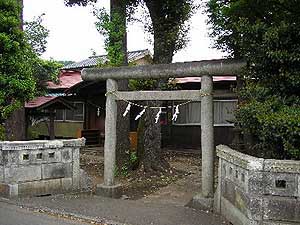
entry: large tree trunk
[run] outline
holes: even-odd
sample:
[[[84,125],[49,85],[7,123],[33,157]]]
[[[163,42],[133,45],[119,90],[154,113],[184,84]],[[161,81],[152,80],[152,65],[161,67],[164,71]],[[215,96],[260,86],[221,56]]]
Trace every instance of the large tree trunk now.
[[[160,123],[155,123],[154,119],[157,113],[158,109],[150,109],[146,111],[144,121],[140,121],[139,138],[143,140],[143,144],[139,140],[138,147],[138,153],[140,164],[142,164],[146,172],[158,171],[162,171],[168,168],[169,165],[162,155],[161,144],[161,127]],[[153,64],[162,64],[171,63],[174,54],[176,41],[176,35],[169,35],[174,31],[170,29],[168,21],[164,21],[165,15],[162,6],[163,2],[159,2],[152,0],[146,0],[145,2],[149,10],[151,19],[152,20],[154,39],[154,51]],[[164,83],[165,85],[168,80],[159,80],[154,88],[160,90]],[[158,105],[161,103],[152,101],[147,103],[152,106],[154,105]]]
[[[129,132],[130,128],[130,124],[129,117],[123,117],[122,115],[126,108],[126,103],[121,101],[117,103],[118,110],[117,111],[117,133],[116,160],[116,164],[120,172],[123,166],[127,164],[129,160],[129,156],[128,152],[130,151]],[[115,0],[111,0],[111,16],[118,15],[121,19],[122,26],[126,27],[126,6],[125,1]],[[125,31],[122,40],[122,44],[123,62],[119,66],[124,65],[128,65],[127,48],[127,36]],[[128,90],[128,80],[118,80],[118,90]],[[111,38],[110,41],[110,45],[113,46],[115,42],[121,41],[119,40],[115,40]],[[115,28],[118,29],[118,27]]]
[[[158,109],[152,109],[150,110],[146,110],[144,119],[143,124],[144,122],[144,129],[140,130],[144,133],[142,134],[143,142],[143,149],[142,147],[143,154],[138,154],[142,156],[140,162],[143,166],[145,172],[155,172],[153,171],[161,172],[168,168],[169,166],[168,162],[164,158],[162,154],[161,145],[161,128],[160,123],[155,123],[155,117],[157,113]],[[159,102],[152,101],[148,101],[147,104],[150,105],[159,105]]]
[[[19,109],[14,111],[10,116],[10,117],[6,119],[5,124],[5,132],[6,140],[14,141],[17,140],[25,140],[26,133],[25,130],[25,124],[26,126],[25,117],[25,108],[23,107]]]
[[[172,4],[170,3],[166,3],[162,1],[150,0],[145,0],[145,2],[149,11],[152,23],[154,39],[154,55],[153,60],[154,64],[171,63],[174,53],[175,49],[176,41],[178,37],[178,32],[177,25],[181,22],[180,18],[173,19],[170,15],[172,11],[171,7],[168,9],[166,9],[166,4]]]

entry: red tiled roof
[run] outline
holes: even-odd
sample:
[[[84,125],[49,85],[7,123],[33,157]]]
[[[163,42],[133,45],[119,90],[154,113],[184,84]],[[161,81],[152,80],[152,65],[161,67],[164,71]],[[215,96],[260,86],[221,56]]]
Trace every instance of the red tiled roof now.
[[[67,89],[81,82],[82,82],[81,75],[80,71],[66,71],[62,70],[59,76],[59,83],[57,84],[50,81],[47,82],[47,88],[50,89]],[[42,106],[46,104],[55,99],[55,102],[57,97],[59,96],[40,96],[30,101],[25,103],[25,108],[37,108]]]
[[[177,83],[182,83],[197,82],[201,82],[201,77],[186,77],[182,78],[176,78],[175,81]],[[236,76],[213,76],[213,80],[214,82],[223,81],[236,81]]]
[[[36,108],[41,106],[53,100],[54,99],[58,97],[56,96],[41,96],[39,97],[38,97],[30,101],[25,103],[25,108]]]
[[[66,71],[62,70],[59,76],[59,83],[57,84],[49,81],[48,83],[47,81],[47,88],[50,89],[67,89],[73,86],[82,81],[81,76],[81,75],[80,71]]]
[[[50,109],[48,108],[57,109],[67,109],[74,110],[74,106],[69,102],[60,96],[40,96],[42,97],[38,97],[26,103],[25,104],[25,108],[30,109],[34,109],[32,108],[39,109]]]

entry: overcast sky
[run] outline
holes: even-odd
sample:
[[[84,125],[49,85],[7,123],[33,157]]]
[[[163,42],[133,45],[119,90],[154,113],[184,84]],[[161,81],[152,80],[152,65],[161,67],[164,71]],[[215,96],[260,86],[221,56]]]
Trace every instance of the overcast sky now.
[[[52,57],[56,60],[68,60],[79,61],[88,58],[94,50],[98,54],[105,54],[103,38],[97,31],[94,24],[95,18],[92,16],[90,7],[65,7],[62,0],[24,0],[24,20],[29,21],[45,12],[44,21],[44,25],[50,30],[50,34],[48,38],[47,51],[44,53],[43,58],[48,58]],[[206,18],[200,10],[191,19],[190,41],[187,47],[177,53],[174,57],[173,61],[177,62],[182,61],[193,61],[207,59],[213,59],[220,58],[224,55],[221,52],[211,48],[211,41],[208,36],[207,26],[205,22]],[[128,51],[144,49],[148,49],[152,51],[152,46],[147,42],[148,37],[145,33],[141,24],[131,24],[128,30]],[[109,0],[101,0],[101,6],[109,8]]]

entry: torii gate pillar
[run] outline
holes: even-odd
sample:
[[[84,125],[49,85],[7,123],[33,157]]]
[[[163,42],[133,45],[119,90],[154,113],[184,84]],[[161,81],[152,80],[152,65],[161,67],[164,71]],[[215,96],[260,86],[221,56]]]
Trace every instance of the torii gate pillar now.
[[[207,95],[202,97],[201,104],[201,140],[202,162],[202,196],[206,198],[212,198],[214,194],[214,154],[215,150],[214,141],[213,116],[213,94],[212,96],[213,85],[212,76],[204,75],[201,79],[201,91]]]
[[[202,162],[202,189],[201,193],[193,197],[192,201],[188,205],[193,208],[197,208],[207,210],[213,210],[214,196],[214,158],[215,150],[214,141],[213,114],[213,83],[212,76],[204,75],[201,78],[201,91],[206,94],[201,98],[201,140]]]
[[[117,113],[117,104],[115,98],[112,94],[107,94],[106,99],[106,106],[105,127],[105,131],[104,154],[104,183],[97,185],[96,193],[103,196],[116,198],[120,197],[121,193],[121,186],[115,183],[114,179],[115,175],[114,176],[116,161],[116,143],[117,139],[116,135]],[[118,90],[117,81],[112,79],[106,79],[106,85],[107,93],[113,92]]]

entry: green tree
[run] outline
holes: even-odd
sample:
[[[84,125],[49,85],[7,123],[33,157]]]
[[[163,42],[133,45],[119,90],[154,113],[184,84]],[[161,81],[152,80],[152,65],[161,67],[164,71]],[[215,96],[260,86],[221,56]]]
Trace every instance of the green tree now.
[[[154,55],[153,60],[155,64],[167,63],[171,63],[174,54],[179,50],[185,47],[187,43],[188,39],[188,31],[190,27],[188,21],[190,18],[196,7],[193,0],[168,0],[164,1],[150,0],[144,0],[145,3],[149,11],[149,14],[152,22],[146,25],[146,29],[153,35],[154,41]]]
[[[21,18],[20,20],[21,9],[20,5],[17,1],[11,0],[4,0],[0,2],[0,121],[2,125],[6,119],[10,116],[13,111],[22,106],[25,101],[33,97],[36,90],[35,81],[33,77],[33,66],[36,56],[26,41],[24,34],[20,28],[21,26]]]
[[[1,37],[0,42],[0,48],[1,52],[0,59],[0,114],[0,121],[2,125],[5,121],[6,138],[12,140],[25,139],[25,117],[24,102],[38,95],[44,95],[47,81],[56,81],[61,65],[53,60],[44,60],[38,57],[46,50],[46,39],[49,33],[47,29],[42,26],[42,16],[38,17],[35,21],[27,22],[23,33],[22,25],[23,21],[22,14],[22,1],[16,1],[6,0],[1,3],[0,33]]]
[[[241,105],[237,113],[237,117],[244,130],[251,133],[254,138],[252,149],[261,150],[264,155],[268,153],[272,156],[287,158],[300,158],[300,101],[299,97],[300,73],[300,45],[298,41],[300,37],[300,19],[299,2],[296,0],[285,0],[277,1],[273,0],[259,1],[231,0],[232,1],[220,0],[210,0],[207,4],[207,10],[209,17],[209,23],[212,29],[211,35],[215,40],[215,46],[231,53],[231,56],[246,60],[248,65],[243,75],[246,78],[245,87],[241,94],[244,100]]]
[[[33,77],[36,83],[36,89],[35,96],[40,96],[44,95],[47,91],[47,82],[50,81],[54,82],[58,82],[58,78],[59,72],[63,65],[60,63],[52,59],[48,60],[45,60],[37,57],[34,63],[33,68]]]
[[[49,31],[43,24],[43,14],[35,18],[31,21],[25,21],[24,25],[24,29],[25,37],[27,42],[31,47],[33,51],[36,55],[33,66],[33,76],[36,82],[37,89],[36,96],[45,94],[46,90],[47,81],[51,81],[55,82],[58,81],[59,70],[64,65],[52,59],[48,60],[41,59],[40,57],[46,50],[47,46],[47,39],[49,35]]]
[[[171,63],[174,54],[179,50],[185,47],[188,40],[188,36],[189,24],[187,23],[191,16],[195,8],[192,0],[168,0],[164,1],[148,0],[143,0],[148,9],[151,20],[151,22],[144,27],[153,35],[154,43],[154,51],[153,64]],[[138,157],[140,162],[143,166],[145,171],[164,171],[169,165],[164,159],[161,154],[161,124],[153,122],[153,119],[157,113],[157,110],[146,110],[145,116],[140,120],[139,129],[139,138]],[[158,80],[153,83],[152,89],[159,89],[164,88],[167,81],[165,80]],[[158,105],[161,103],[152,101],[147,103],[149,105]]]
[[[102,27],[99,23],[102,18],[98,18],[98,26],[96,22],[96,27],[98,28],[103,27],[103,33],[106,38],[105,48],[107,52],[110,66],[124,66],[128,65],[127,46],[126,18],[126,0],[110,0],[110,12],[109,21],[107,16],[102,22]],[[128,117],[123,118],[122,113],[126,107],[126,103],[120,101],[118,102],[117,125],[118,128],[117,131],[116,162],[118,171],[127,170],[130,166],[130,142],[129,140],[130,122]],[[128,90],[128,80],[118,80],[118,90]]]
[[[36,54],[40,55],[46,51],[47,39],[47,38],[49,34],[49,30],[42,25],[44,13],[36,18],[34,18],[34,20],[29,22],[25,22],[24,25],[25,34],[29,44],[30,44],[32,48],[36,53]]]

